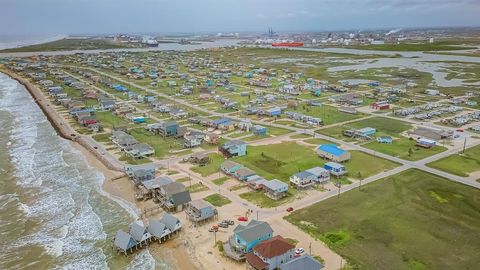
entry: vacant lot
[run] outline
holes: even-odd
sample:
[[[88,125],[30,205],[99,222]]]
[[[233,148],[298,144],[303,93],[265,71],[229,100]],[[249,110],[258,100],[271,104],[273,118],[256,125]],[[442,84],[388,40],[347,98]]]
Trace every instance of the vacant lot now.
[[[200,174],[204,177],[212,174],[219,171],[221,163],[225,161],[224,157],[216,153],[212,153],[208,155],[211,161],[207,164],[203,166],[199,166],[199,165],[196,166],[191,168],[191,170]]]
[[[428,166],[434,168],[453,174],[464,177],[466,177],[473,172],[480,171],[480,146],[476,146],[466,150],[464,154],[455,154],[428,164]]]
[[[334,124],[335,123],[347,121],[359,118],[366,116],[362,114],[351,114],[338,111],[338,108],[326,105],[318,107],[300,106],[296,109],[289,109],[289,111],[293,111],[307,115],[320,118],[323,120],[323,124],[326,125]]]
[[[410,170],[364,186],[361,191],[353,190],[342,195],[339,199],[333,198],[293,213],[286,219],[316,238],[320,239],[360,269],[477,269],[480,262],[478,251],[480,247],[480,193],[476,189],[450,182],[446,179],[416,170]]]
[[[404,137],[399,139],[395,139],[392,144],[382,144],[375,141],[365,144],[363,146],[370,149],[386,154],[404,159],[413,161],[420,160],[427,157],[440,153],[448,149],[438,145],[430,149],[415,146],[416,143],[415,140],[410,140]]]
[[[227,198],[217,193],[215,193],[204,198],[204,200],[208,202],[217,207],[220,207],[227,204],[231,203],[231,201]]]
[[[285,182],[288,182],[290,176],[293,174],[303,170],[318,166],[323,166],[324,161],[319,158],[311,148],[304,146],[302,146],[294,142],[285,142],[287,143],[257,146],[247,146],[248,155],[232,159],[253,170],[259,175],[264,177],[267,179],[278,179]]]

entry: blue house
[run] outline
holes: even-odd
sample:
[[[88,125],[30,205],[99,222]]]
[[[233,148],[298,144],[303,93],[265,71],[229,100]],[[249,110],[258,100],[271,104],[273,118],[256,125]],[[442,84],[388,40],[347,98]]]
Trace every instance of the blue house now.
[[[210,87],[214,85],[214,81],[210,79],[209,79],[205,81],[206,85],[206,86]]]
[[[267,134],[267,128],[263,126],[259,125],[254,125],[252,128],[252,130],[253,134],[261,136],[266,136]]]
[[[324,164],[324,169],[328,170],[331,174],[338,177],[347,173],[347,170],[344,165],[334,162],[328,162]]]
[[[268,223],[262,221],[252,220],[246,225],[239,225],[234,229],[234,233],[230,240],[226,243],[231,244],[226,250],[231,250],[230,247],[237,251],[241,252],[245,254],[251,252],[254,247],[262,241],[270,239],[273,235],[273,230]]]
[[[237,156],[242,156],[246,155],[247,151],[247,145],[245,142],[237,140],[233,140],[225,143],[219,147],[219,151],[223,154],[228,157]]]
[[[141,116],[137,116],[139,117],[135,117],[132,119],[133,123],[137,124],[141,123],[145,123],[146,121],[145,117]]]
[[[112,86],[112,88],[120,92],[124,92],[128,91],[128,90],[125,86],[118,84],[116,84]]]
[[[322,93],[323,92],[319,89],[312,89],[311,92],[311,94],[317,97],[321,95]]]
[[[279,107],[272,107],[274,108],[270,108],[266,110],[265,109],[265,114],[269,116],[277,116],[281,115],[282,111],[283,110]]]
[[[337,145],[333,144],[323,144],[318,147],[316,151],[318,155],[322,158],[328,159],[333,161],[336,162],[343,162],[349,160],[351,157],[351,153],[338,147]]]
[[[238,170],[244,167],[240,164],[229,160],[225,160],[220,166],[221,172],[222,170],[225,174],[232,175]]]
[[[377,142],[384,144],[391,144],[393,142],[393,138],[389,136],[380,136],[382,137],[377,137]]]
[[[364,137],[366,137],[374,135],[376,132],[376,128],[366,127],[361,129],[356,130],[356,135]]]

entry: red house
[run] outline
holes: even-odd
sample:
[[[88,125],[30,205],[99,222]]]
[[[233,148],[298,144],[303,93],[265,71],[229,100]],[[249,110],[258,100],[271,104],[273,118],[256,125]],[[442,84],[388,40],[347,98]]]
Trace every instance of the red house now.
[[[385,110],[390,109],[390,104],[387,102],[375,102],[371,104],[370,103],[370,107],[373,109],[380,110]]]

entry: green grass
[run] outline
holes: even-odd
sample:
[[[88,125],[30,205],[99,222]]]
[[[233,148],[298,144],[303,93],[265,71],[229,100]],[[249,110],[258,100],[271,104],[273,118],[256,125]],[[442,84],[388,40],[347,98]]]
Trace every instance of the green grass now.
[[[123,118],[117,116],[108,111],[104,111],[106,112],[96,112],[95,116],[96,118],[104,128],[108,128],[111,129],[116,126],[124,126],[129,124],[131,122],[129,122]]]
[[[274,200],[266,196],[263,192],[257,191],[251,191],[249,192],[243,193],[239,195],[242,198],[262,208],[270,208],[279,206],[292,201],[294,199],[294,195],[288,193],[288,195],[278,200]]]
[[[208,202],[217,207],[220,207],[228,204],[231,203],[231,200],[222,195],[215,193],[204,198],[204,200]]]
[[[205,191],[209,190],[208,187],[200,183],[197,183],[190,186],[187,186],[186,189],[187,190],[191,193],[193,193]]]
[[[442,146],[438,145],[430,149],[415,146],[416,143],[415,140],[410,140],[403,137],[397,140],[394,140],[392,144],[382,144],[375,141],[365,144],[363,146],[370,149],[389,155],[407,160],[413,161],[420,160],[425,158],[442,152],[447,150],[447,148]],[[408,150],[411,149],[411,152]]]
[[[191,170],[202,175],[204,177],[208,176],[219,171],[220,170],[220,166],[225,160],[223,156],[219,154],[215,153],[212,153],[208,155],[212,161],[204,166],[196,166],[191,168]]]
[[[466,150],[465,153],[461,153],[452,155],[428,164],[427,166],[441,170],[458,176],[467,177],[471,173],[476,171],[480,171],[480,146],[476,146]]]
[[[138,128],[129,130],[129,134],[136,138],[139,142],[146,143],[153,147],[155,150],[155,154],[154,156],[158,158],[162,158],[168,155],[173,155],[170,151],[180,150],[183,149],[183,145],[180,140],[170,137],[165,138],[161,136],[154,134],[148,131],[143,128]],[[185,152],[181,153],[185,155]]]
[[[367,127],[371,127],[377,129],[377,134],[374,136],[388,135],[394,137],[398,137],[403,132],[411,128],[410,124],[406,122],[389,118],[381,117],[374,117],[370,118],[348,123],[344,125],[340,125],[324,129],[317,130],[318,133],[340,139],[348,138],[343,135],[343,130],[354,129],[359,129]]]
[[[106,143],[111,141],[110,138],[111,134],[106,134],[106,133],[104,134],[97,134],[92,136],[92,138],[98,142],[102,142]]]
[[[361,191],[353,190],[341,195],[340,198],[332,198],[292,213],[286,219],[315,238],[325,241],[333,250],[348,260],[354,269],[476,269],[480,263],[480,258],[477,253],[480,248],[480,194],[477,190],[422,171],[412,169],[362,187]]]
[[[229,181],[229,177],[223,176],[225,177],[222,177],[212,180],[212,183],[216,184],[214,185],[219,185],[219,186],[224,184],[228,179]]]
[[[147,158],[137,159],[132,158],[129,156],[125,154],[121,154],[123,155],[119,158],[120,161],[124,161],[127,164],[138,165],[147,163],[151,163],[151,160]]]
[[[2,52],[20,52],[43,51],[49,51],[72,50],[80,50],[103,49],[122,48],[133,47],[120,43],[115,43],[111,41],[106,40],[94,39],[62,39],[60,40],[54,41],[41,44],[9,49],[2,50]]]
[[[310,139],[304,140],[305,143],[313,144],[319,146],[317,145],[326,144],[331,144],[332,142],[322,139],[318,138],[312,138]]]
[[[181,183],[186,182],[191,180],[191,178],[189,177],[182,177],[184,178],[180,178],[174,181]]]
[[[322,119],[324,125],[328,125],[336,123],[341,122],[357,119],[366,116],[360,113],[356,114],[351,114],[338,111],[338,108],[326,105],[322,105],[324,106],[318,107],[298,106],[298,109],[288,109],[288,111],[293,111],[307,115],[313,116]]]
[[[286,142],[284,143],[258,146],[248,146],[247,152],[246,156],[232,158],[232,160],[240,163],[253,170],[259,175],[267,179],[273,179],[275,178],[285,182],[289,182],[289,177],[297,172],[318,166],[323,166],[323,162],[315,153],[311,148],[300,145],[294,142]]]
[[[363,179],[377,174],[384,171],[390,170],[401,165],[392,161],[381,158],[359,151],[350,151],[351,155],[351,159],[344,164],[348,171],[348,177],[355,179]]]
[[[270,135],[279,136],[287,134],[293,132],[293,131],[286,129],[281,128],[273,127],[268,126],[267,129],[267,134]]]

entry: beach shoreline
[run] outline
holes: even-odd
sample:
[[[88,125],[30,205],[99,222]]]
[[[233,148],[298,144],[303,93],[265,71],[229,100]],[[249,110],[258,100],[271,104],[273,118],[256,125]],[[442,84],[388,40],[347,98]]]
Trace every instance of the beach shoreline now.
[[[26,88],[58,134],[61,137],[69,141],[70,145],[81,153],[89,165],[99,171],[104,177],[104,181],[100,188],[105,192],[112,196],[128,203],[135,208],[137,214],[140,213],[142,208],[153,206],[153,202],[136,201],[134,198],[134,188],[132,183],[118,165],[121,163],[113,164],[110,159],[104,157],[105,152],[102,152],[103,147],[90,140],[78,140],[81,138],[69,124],[64,117],[60,116],[51,104],[45,94],[36,86],[27,79],[15,73],[5,69],[0,69],[0,71],[18,82]],[[175,269],[190,270],[197,270],[200,264],[195,255],[186,248],[189,240],[187,235],[184,232],[182,235],[162,244],[154,243],[148,249],[155,260],[161,261],[173,266]],[[153,218],[158,218],[159,214],[151,216]],[[169,248],[174,250],[168,251]]]

